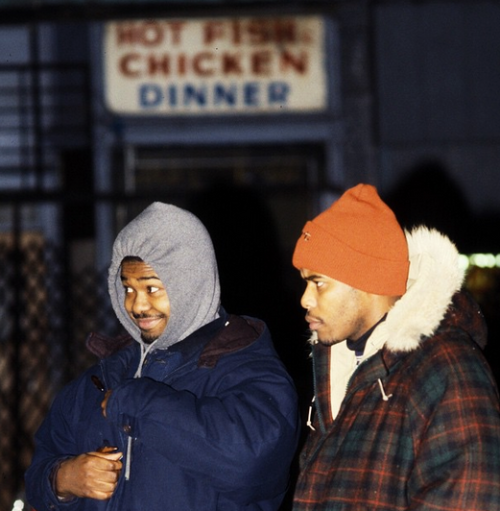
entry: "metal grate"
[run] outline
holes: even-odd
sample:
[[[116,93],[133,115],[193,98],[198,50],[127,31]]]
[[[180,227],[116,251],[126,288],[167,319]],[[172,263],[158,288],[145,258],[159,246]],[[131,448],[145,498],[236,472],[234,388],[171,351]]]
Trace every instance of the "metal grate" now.
[[[74,147],[80,147],[88,142],[88,105],[86,101],[88,94],[88,71],[86,67],[80,66],[46,65],[42,67],[33,65],[0,65],[0,139],[2,186],[14,189],[51,188],[60,164],[59,157],[61,151]]]
[[[95,360],[85,349],[85,338],[92,329],[113,335],[118,328],[118,324],[109,320],[114,317],[108,301],[103,299],[107,294],[106,275],[100,275],[93,269],[85,269],[76,275],[68,276],[64,268],[64,261],[58,248],[48,245],[41,236],[36,234],[22,234],[17,241],[10,235],[0,236],[0,287],[2,295],[0,313],[2,327],[0,337],[0,454],[1,465],[0,509],[5,510],[11,509],[12,503],[23,491],[23,474],[30,462],[33,450],[33,436],[45,415],[56,392],[67,382],[79,374]]]

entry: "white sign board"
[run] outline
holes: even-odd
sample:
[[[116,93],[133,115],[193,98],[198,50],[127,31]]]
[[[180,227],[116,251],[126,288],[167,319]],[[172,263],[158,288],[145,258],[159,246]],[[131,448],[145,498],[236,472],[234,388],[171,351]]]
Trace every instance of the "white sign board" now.
[[[318,16],[290,16],[269,18],[163,19],[110,22],[105,26],[104,53],[105,98],[108,109],[120,114],[163,115],[299,112],[321,111],[327,107],[327,79],[324,50],[324,20]]]

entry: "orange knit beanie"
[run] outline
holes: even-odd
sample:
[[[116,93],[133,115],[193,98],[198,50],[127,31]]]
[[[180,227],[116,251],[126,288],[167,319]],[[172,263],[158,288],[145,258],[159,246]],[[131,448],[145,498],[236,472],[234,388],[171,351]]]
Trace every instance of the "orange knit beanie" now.
[[[307,222],[297,243],[293,256],[293,264],[297,269],[304,268],[322,274],[363,291],[380,295],[399,296],[405,293],[409,268],[408,249],[406,237],[393,212],[380,198],[374,186],[364,184],[360,184],[348,190],[326,210],[311,221]]]

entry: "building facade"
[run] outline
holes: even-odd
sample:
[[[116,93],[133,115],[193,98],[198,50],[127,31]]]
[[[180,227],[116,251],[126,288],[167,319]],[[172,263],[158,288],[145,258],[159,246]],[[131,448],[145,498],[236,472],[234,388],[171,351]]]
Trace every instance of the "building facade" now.
[[[3,510],[22,489],[22,474],[31,451],[32,436],[55,390],[88,363],[83,340],[90,329],[114,333],[116,326],[109,308],[105,278],[112,242],[119,229],[152,200],[166,201],[191,209],[204,221],[212,235],[219,261],[225,304],[232,311],[262,316],[271,325],[277,346],[299,385],[308,380],[302,314],[297,306],[302,286],[290,264],[294,243],[305,221],[326,207],[345,189],[361,181],[375,184],[406,226],[425,222],[448,233],[463,253],[483,252],[500,253],[500,241],[496,235],[500,214],[500,104],[499,100],[500,4],[485,0],[406,2],[387,0],[218,1],[0,0],[0,257],[5,269],[0,334],[0,430],[7,431],[0,444],[2,467],[0,506]],[[471,271],[472,284],[490,317],[496,317],[500,280],[494,263],[488,277]],[[495,321],[490,319],[493,334],[499,330]],[[268,274],[276,276],[270,290]]]

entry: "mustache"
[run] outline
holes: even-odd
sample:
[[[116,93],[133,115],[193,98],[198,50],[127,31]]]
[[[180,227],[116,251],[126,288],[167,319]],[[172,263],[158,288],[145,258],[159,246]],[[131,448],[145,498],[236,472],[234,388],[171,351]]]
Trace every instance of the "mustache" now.
[[[147,315],[149,314],[141,313],[132,313],[133,318],[138,320],[143,319],[159,319],[164,318],[167,316],[165,314]]]

